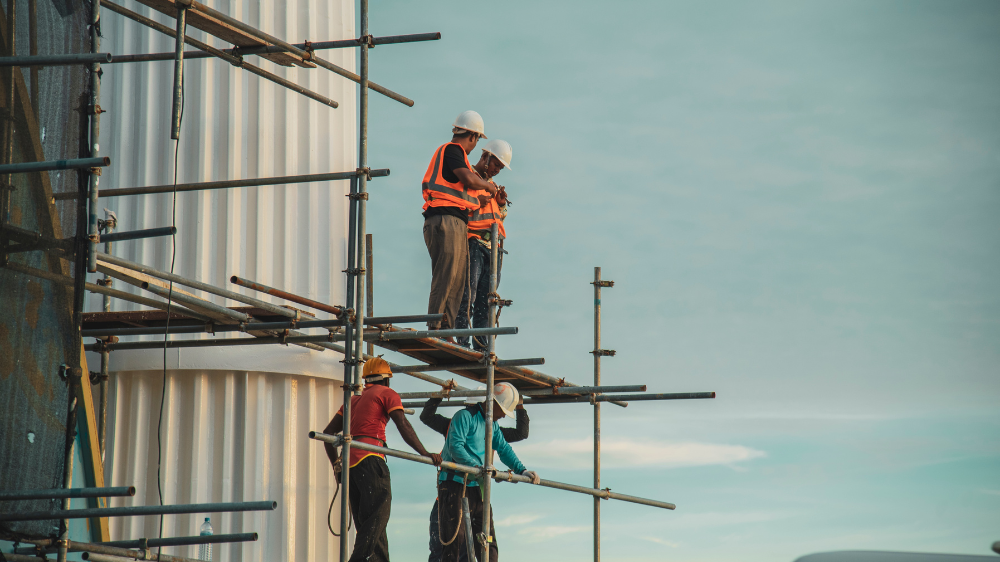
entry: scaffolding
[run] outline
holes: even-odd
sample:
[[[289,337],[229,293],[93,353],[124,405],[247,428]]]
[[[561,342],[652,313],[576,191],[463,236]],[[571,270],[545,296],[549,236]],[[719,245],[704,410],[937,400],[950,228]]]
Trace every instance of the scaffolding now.
[[[440,315],[374,316],[372,275],[373,259],[371,235],[366,232],[368,181],[389,175],[389,169],[370,169],[368,162],[369,89],[410,107],[415,102],[369,80],[369,50],[375,46],[441,39],[440,32],[375,38],[370,34],[368,0],[359,0],[360,37],[293,45],[193,0],[137,0],[144,5],[175,19],[173,29],[108,0],[90,0],[90,53],[49,56],[16,56],[12,45],[0,64],[13,74],[20,67],[83,65],[90,70],[87,114],[89,133],[85,151],[79,159],[0,164],[0,174],[43,173],[49,170],[79,170],[83,189],[50,194],[53,201],[75,200],[79,222],[76,237],[56,239],[10,225],[0,212],[0,264],[15,272],[73,287],[78,347],[101,354],[100,403],[96,416],[102,456],[106,426],[110,354],[119,350],[258,345],[293,345],[343,354],[343,432],[336,436],[312,431],[308,437],[341,448],[340,537],[348,537],[349,460],[351,447],[430,465],[430,458],[355,441],[351,433],[351,396],[361,393],[362,364],[378,346],[418,360],[421,365],[391,365],[393,370],[435,385],[433,391],[400,393],[406,407],[420,407],[426,398],[444,398],[441,407],[465,405],[461,398],[480,396],[492,404],[495,383],[506,380],[518,387],[527,405],[589,403],[593,409],[593,482],[591,487],[541,480],[540,486],[593,496],[593,558],[601,561],[601,500],[617,500],[673,510],[673,503],[622,494],[601,487],[601,408],[603,401],[625,408],[630,401],[712,399],[715,392],[646,393],[646,385],[603,386],[600,361],[617,353],[601,347],[601,293],[615,282],[603,279],[600,266],[594,269],[593,384],[576,383],[528,368],[544,364],[544,358],[499,359],[496,352],[496,336],[517,334],[517,328],[498,326],[498,309],[513,304],[498,295],[498,245],[491,244],[489,327],[430,331],[401,328],[395,324],[440,320]],[[324,69],[359,84],[358,162],[354,171],[99,190],[98,177],[112,157],[99,155],[101,65],[173,60],[174,71],[171,139],[179,139],[185,59],[215,57],[329,107],[336,108],[339,103],[243,60],[253,54],[280,65]],[[99,198],[146,195],[323,181],[350,180],[347,233],[346,302],[342,305],[323,303],[233,275],[232,284],[331,315],[325,320],[288,305],[279,305],[111,255],[113,242],[175,235],[176,227],[117,232],[115,219],[98,219]],[[71,400],[67,430],[67,471],[63,490],[25,491],[20,497],[56,497],[65,501],[61,510],[0,515],[0,521],[118,517],[157,514],[276,509],[274,501],[69,510],[68,498],[134,495],[134,488],[72,489],[72,427],[76,422],[76,400]],[[175,537],[97,544],[69,541],[65,523],[59,539],[34,540],[28,554],[43,557],[54,550],[63,562],[68,551],[79,550],[90,560],[107,560],[109,556],[177,562],[185,559],[147,552],[148,548],[197,543],[198,537]],[[174,52],[121,55],[101,52],[100,14],[103,7],[175,39]],[[480,479],[485,505],[490,505],[493,482],[532,482],[529,478],[493,467],[491,408],[483,408],[486,423],[485,466],[475,467],[446,463],[446,468]],[[77,275],[71,277],[10,262],[9,255],[36,250],[75,261]],[[359,48],[359,75],[319,58],[317,50]],[[487,336],[486,352],[474,351],[440,339],[449,336]],[[234,45],[231,49],[217,49],[186,35],[189,25]],[[486,386],[484,390],[473,390],[427,373],[443,370]],[[84,314],[84,291],[103,294],[103,312]],[[223,307],[192,294],[180,286],[243,303],[241,307]],[[111,297],[153,309],[127,313],[110,313]],[[485,509],[482,530],[474,535],[480,549],[488,549],[491,512]],[[149,293],[150,297],[109,288],[112,277]],[[205,339],[174,339],[171,335],[231,333],[248,335]],[[255,533],[216,536],[215,542],[257,540]],[[78,369],[68,369],[69,386],[85,384]],[[118,338],[163,335],[163,341],[122,341]],[[349,541],[340,540],[340,561],[347,562]],[[84,272],[104,274],[96,283],[88,283]],[[303,329],[325,329],[323,335],[304,334]],[[493,224],[491,240],[497,240],[497,227]],[[13,30],[13,11],[6,22]],[[82,338],[96,338],[84,347]]]

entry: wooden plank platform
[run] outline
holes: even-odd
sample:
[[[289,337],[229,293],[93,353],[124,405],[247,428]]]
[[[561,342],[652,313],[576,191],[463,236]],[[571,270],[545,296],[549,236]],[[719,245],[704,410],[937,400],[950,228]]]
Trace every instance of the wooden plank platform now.
[[[436,366],[459,365],[465,366],[483,361],[483,353],[435,338],[420,338],[408,340],[376,341],[374,345],[397,352],[427,364]],[[136,327],[163,327],[166,321],[166,312],[161,310],[144,310],[129,312],[93,312],[84,314],[83,329],[102,329]],[[495,370],[495,382],[508,381],[520,390],[545,389],[562,386],[587,386],[547,375],[538,371],[524,367],[508,367],[498,366]],[[283,322],[289,319],[255,307],[230,307],[231,309],[250,315],[258,322]],[[486,383],[486,370],[450,369],[446,371],[478,383]],[[170,322],[172,326],[201,325],[201,321],[172,312]],[[393,332],[415,331],[410,329],[388,325],[381,328],[386,331]],[[277,333],[254,331],[253,336],[271,336]],[[302,314],[312,316],[308,312],[299,310]],[[230,320],[219,324],[234,323]]]
[[[418,338],[420,339],[381,341],[374,342],[377,346],[394,351],[413,358],[430,365],[441,366],[452,364],[463,365],[482,361],[483,353],[435,338]],[[565,380],[550,376],[535,370],[524,367],[503,367],[499,366],[495,368],[494,382],[509,382],[520,390],[546,389],[561,386],[581,386]],[[446,371],[480,383],[486,383],[486,369],[468,370],[457,369]],[[386,325],[386,331],[397,332],[415,331]]]
[[[272,46],[272,44],[264,41],[213,17],[198,11],[193,8],[187,10],[186,19],[187,25],[200,30],[238,47],[249,47]],[[261,54],[260,56],[280,65],[288,67],[293,65],[308,68],[315,68],[315,64],[304,60],[291,52]],[[173,18],[177,17],[177,3],[172,0],[137,0],[138,2]]]

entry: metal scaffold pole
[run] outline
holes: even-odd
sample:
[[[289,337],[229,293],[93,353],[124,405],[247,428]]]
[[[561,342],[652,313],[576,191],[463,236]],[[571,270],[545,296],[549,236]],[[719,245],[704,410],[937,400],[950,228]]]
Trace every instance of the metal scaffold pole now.
[[[615,352],[606,352],[601,349],[601,288],[614,286],[612,281],[601,281],[601,267],[594,267],[594,290],[594,350],[592,351],[594,363],[594,386],[601,387],[601,356],[606,355],[613,355]],[[594,457],[593,484],[594,489],[600,489],[601,481],[601,402],[594,399],[594,440],[593,453]],[[594,497],[593,526],[593,548],[594,562],[600,562],[601,554],[601,512],[600,497]]]
[[[90,131],[88,147],[91,158],[97,158],[99,151],[100,117],[102,110],[100,106],[101,66],[99,62],[94,62],[91,67],[90,85],[91,87],[88,111],[90,119]],[[87,272],[96,273],[96,242],[99,238],[98,219],[97,213],[100,167],[90,169],[89,180],[89,205],[88,228],[89,242],[87,246]],[[101,0],[92,0],[90,28],[91,40],[91,53],[99,53],[101,43],[100,20]]]
[[[601,330],[601,289],[600,285],[601,267],[594,267],[594,288],[594,386],[601,386],[601,355],[595,351],[600,350]],[[594,433],[593,460],[594,464],[593,477],[593,487],[599,490],[601,482],[601,406],[600,402],[595,402],[593,411]],[[600,562],[601,521],[600,517],[601,513],[600,498],[595,497],[593,507],[593,550],[594,562]]]
[[[493,472],[493,415],[496,350],[496,335],[489,335],[488,340],[486,358],[487,371],[486,398],[483,406],[485,422],[485,446],[483,496],[483,529],[481,538],[482,552],[481,560],[489,560],[489,548],[492,542],[491,523],[491,481],[490,476]],[[498,249],[498,225],[494,222],[490,228],[490,239],[491,243],[490,258],[491,269],[490,274],[489,319],[489,326],[495,326],[497,322]]]

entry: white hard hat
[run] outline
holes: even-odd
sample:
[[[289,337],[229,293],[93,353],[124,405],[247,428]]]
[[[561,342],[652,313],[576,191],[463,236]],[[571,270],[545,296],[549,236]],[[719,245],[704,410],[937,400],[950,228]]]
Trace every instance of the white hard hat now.
[[[506,382],[502,382],[494,385],[494,398],[504,413],[508,416],[514,417],[514,411],[519,401],[519,391],[511,384]]]
[[[469,110],[461,113],[456,119],[453,125],[453,128],[461,128],[478,134],[484,139],[486,139],[484,123],[483,118],[475,111]]]
[[[466,398],[465,404],[470,405],[482,402],[485,400],[485,394],[482,396],[471,396]],[[485,390],[485,385],[479,385],[475,390]]]
[[[497,139],[498,140],[491,140],[485,144],[482,150],[491,154],[497,158],[507,169],[511,169],[510,162],[512,158],[512,150],[510,145],[506,141]]]

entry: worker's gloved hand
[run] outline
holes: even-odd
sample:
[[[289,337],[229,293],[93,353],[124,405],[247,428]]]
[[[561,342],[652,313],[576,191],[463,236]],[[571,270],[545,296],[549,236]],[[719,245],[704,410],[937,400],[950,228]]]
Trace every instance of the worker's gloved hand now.
[[[498,204],[502,207],[508,205],[508,200],[506,192],[504,186],[498,186],[498,191],[496,195],[496,199]]]
[[[337,462],[334,466],[334,472],[335,478],[338,484],[340,484],[342,480],[342,470],[343,470],[341,462]]]
[[[532,484],[536,485],[540,483],[540,477],[537,473],[533,471],[526,470],[522,472],[522,475],[531,478]]]
[[[434,465],[436,466],[440,466],[443,461],[443,460],[440,454],[434,453],[430,453],[429,455],[432,460]]]

